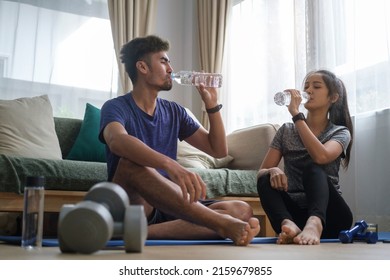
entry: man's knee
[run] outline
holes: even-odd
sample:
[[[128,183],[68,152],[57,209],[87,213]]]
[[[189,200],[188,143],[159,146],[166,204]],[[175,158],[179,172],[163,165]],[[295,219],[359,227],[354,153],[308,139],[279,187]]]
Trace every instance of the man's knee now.
[[[125,158],[120,158],[116,169],[116,172],[126,171],[130,171],[135,168],[140,167],[140,166],[129,160]]]
[[[137,164],[132,161],[125,158],[120,158],[116,169],[115,172],[114,178],[131,178],[133,179],[139,176],[144,176],[145,172],[148,172],[148,168]]]

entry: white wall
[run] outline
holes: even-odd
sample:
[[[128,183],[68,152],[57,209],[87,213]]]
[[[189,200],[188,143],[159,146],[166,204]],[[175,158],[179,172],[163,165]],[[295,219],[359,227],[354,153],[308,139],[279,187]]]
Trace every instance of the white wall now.
[[[171,46],[168,54],[171,60],[174,71],[185,70],[199,70],[199,49],[197,25],[196,14],[196,2],[192,0],[159,0],[158,5],[155,34],[169,41]],[[193,87],[181,86],[175,83],[172,90],[168,92],[161,92],[159,96],[166,99],[175,101],[182,105],[191,109],[198,119],[200,115],[201,100],[197,92]]]
[[[389,165],[390,151],[388,145],[390,142],[390,108],[378,111],[365,113],[358,115],[353,118],[355,132],[350,165],[347,172],[341,172],[340,181],[344,197],[351,207],[356,221],[363,219],[370,223],[376,223],[379,227],[379,231],[390,231],[390,205],[388,201],[390,197],[390,180],[388,176],[390,169]]]

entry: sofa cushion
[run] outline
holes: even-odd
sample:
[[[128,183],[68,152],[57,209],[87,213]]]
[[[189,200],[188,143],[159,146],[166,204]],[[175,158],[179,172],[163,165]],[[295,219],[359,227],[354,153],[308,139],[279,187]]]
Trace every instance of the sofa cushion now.
[[[224,168],[218,169],[189,169],[194,172],[200,175],[200,176],[207,186],[206,191],[206,198],[214,198],[222,196],[258,196],[257,189],[257,180],[256,176],[257,172],[256,170],[236,170]]]
[[[87,102],[84,117],[79,133],[74,144],[72,148],[67,156],[67,159],[74,160],[83,161],[106,162],[105,145],[99,141],[98,136],[99,132],[100,120],[100,115],[101,113],[99,109],[88,103]]]
[[[63,158],[66,159],[70,151],[73,146],[78,135],[80,131],[82,122],[84,120],[80,119],[70,118],[58,117],[54,117],[55,129],[56,129],[57,137],[58,137],[61,149]]]
[[[13,100],[0,100],[0,154],[33,158],[58,159],[62,159],[62,156],[57,135],[56,135],[53,116],[52,107],[47,95],[28,98],[21,98]]]
[[[187,168],[197,168],[210,169],[226,167],[229,162],[234,158],[229,155],[223,158],[219,159],[213,157],[196,148],[184,141],[179,141],[178,145],[178,149],[177,160],[181,165]]]
[[[229,163],[227,167],[233,169],[258,170],[263,159],[268,151],[269,145],[274,137],[279,126],[267,123],[237,130],[228,135],[227,138],[229,154],[235,159]]]
[[[23,193],[26,176],[35,176],[40,175],[45,176],[45,189],[50,190],[86,191],[87,191],[96,183],[107,180],[107,168],[106,163],[96,162],[88,162],[68,160],[60,160],[44,159],[17,157],[12,156],[0,155],[0,192],[6,192]]]

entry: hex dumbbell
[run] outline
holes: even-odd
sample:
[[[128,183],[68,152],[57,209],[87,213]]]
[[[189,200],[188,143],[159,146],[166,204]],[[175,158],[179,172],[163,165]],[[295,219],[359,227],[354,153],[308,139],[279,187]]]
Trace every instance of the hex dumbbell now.
[[[378,235],[377,230],[376,228],[373,232],[372,230],[368,230],[369,227],[367,223],[363,220],[360,221],[355,223],[354,227],[349,230],[341,231],[339,235],[339,240],[343,243],[351,243],[354,241],[363,241],[372,244],[376,243],[378,240]]]
[[[60,248],[63,253],[68,252],[90,254],[104,248],[109,240],[114,237],[123,237],[126,252],[142,252],[147,234],[147,224],[142,205],[131,206],[126,192],[119,186],[113,183],[103,182],[95,185],[91,188],[82,201],[75,205],[64,205],[61,209],[59,218],[58,233]]]
[[[367,223],[363,220],[362,221],[356,222],[354,226],[349,230],[345,230],[340,232],[339,235],[339,240],[343,243],[351,243],[353,242],[353,238],[359,233],[363,232],[367,227]]]

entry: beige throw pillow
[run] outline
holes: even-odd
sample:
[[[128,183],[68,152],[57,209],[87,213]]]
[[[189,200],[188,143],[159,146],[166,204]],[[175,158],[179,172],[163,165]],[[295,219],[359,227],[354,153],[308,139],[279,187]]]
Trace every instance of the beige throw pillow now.
[[[258,170],[278,129],[279,125],[267,123],[257,125],[237,130],[226,136],[229,149],[229,154],[234,157],[234,160],[228,164],[228,168],[233,169],[254,170]]]
[[[178,149],[177,160],[181,165],[187,168],[197,168],[208,169],[221,168],[226,167],[229,162],[233,160],[233,157],[229,156],[229,155],[223,158],[219,159],[213,157],[203,152],[184,141],[179,141],[178,145]]]
[[[228,163],[234,159],[229,155],[220,159],[215,158],[200,150],[196,148],[184,141],[178,141],[177,160],[181,165],[187,168],[197,168],[208,169],[221,168],[226,167]],[[198,123],[200,124],[199,120],[195,116],[187,107],[186,109],[187,113]]]
[[[0,100],[0,154],[33,158],[58,159],[62,159],[61,151],[57,135],[55,129],[52,107],[47,95],[28,98],[21,98],[13,100]]]

